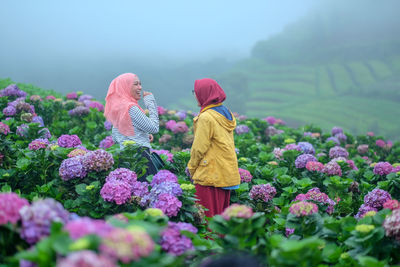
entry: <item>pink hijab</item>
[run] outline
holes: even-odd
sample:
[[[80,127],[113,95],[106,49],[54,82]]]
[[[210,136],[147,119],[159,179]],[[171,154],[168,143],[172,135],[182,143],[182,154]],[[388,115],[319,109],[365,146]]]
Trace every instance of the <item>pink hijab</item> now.
[[[132,73],[126,73],[120,75],[113,80],[110,85],[108,91],[106,98],[106,102],[104,116],[105,114],[106,119],[112,123],[112,125],[118,129],[120,133],[126,136],[134,136],[134,130],[131,119],[129,113],[129,109],[133,106],[137,106],[144,113],[143,109],[139,105],[136,99],[134,99],[132,95],[131,90],[134,80],[137,76]]]

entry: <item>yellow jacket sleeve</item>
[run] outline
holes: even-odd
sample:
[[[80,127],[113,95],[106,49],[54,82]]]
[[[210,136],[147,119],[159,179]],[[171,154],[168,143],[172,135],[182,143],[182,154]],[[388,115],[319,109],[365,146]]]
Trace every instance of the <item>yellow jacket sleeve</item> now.
[[[213,135],[213,124],[206,114],[202,115],[204,116],[199,117],[196,123],[194,137],[194,139],[191,150],[191,156],[190,160],[188,164],[188,168],[192,178],[200,162],[203,158],[208,150],[211,144],[211,140]]]

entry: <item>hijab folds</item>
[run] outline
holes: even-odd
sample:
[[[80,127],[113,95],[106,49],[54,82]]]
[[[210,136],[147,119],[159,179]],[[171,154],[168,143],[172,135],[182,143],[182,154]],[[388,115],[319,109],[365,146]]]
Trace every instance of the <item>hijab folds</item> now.
[[[194,86],[194,91],[201,107],[201,111],[206,107],[213,104],[219,104],[223,102],[226,98],[226,94],[216,81],[212,79],[208,78],[203,78],[205,79],[196,80]]]
[[[130,73],[124,73],[115,78],[110,84],[106,98],[105,110],[104,114],[107,120],[111,122],[113,126],[117,128],[120,133],[126,136],[134,136],[134,130],[131,119],[129,113],[129,109],[133,106],[137,106],[144,113],[143,109],[139,105],[137,100],[132,96],[131,89],[133,85],[135,78],[137,78],[137,75]]]

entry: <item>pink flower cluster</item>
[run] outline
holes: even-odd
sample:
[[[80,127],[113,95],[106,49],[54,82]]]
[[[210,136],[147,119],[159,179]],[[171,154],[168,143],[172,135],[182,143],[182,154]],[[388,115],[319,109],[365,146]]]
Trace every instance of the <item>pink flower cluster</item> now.
[[[162,154],[167,156],[167,161],[169,162],[173,162],[173,154],[171,153],[167,150],[152,150],[152,152],[154,152],[158,154],[159,155],[161,155]]]
[[[375,173],[373,174],[379,175],[381,176],[390,174],[393,170],[393,166],[388,162],[378,162],[374,167],[373,172]]]
[[[174,120],[171,120],[167,121],[165,125],[166,129],[171,130],[172,130],[173,126],[174,126],[178,123]]]
[[[113,166],[114,162],[114,160],[112,154],[106,151],[101,149],[96,149],[98,150],[88,152],[83,158],[83,164],[86,170],[89,171],[94,171],[98,172],[105,171],[109,169]]]
[[[142,228],[128,230],[120,228],[115,228],[107,234],[102,240],[99,250],[104,254],[115,260],[119,260],[126,264],[132,261],[137,261],[144,257],[149,256],[153,251],[155,246],[154,242],[145,230],[141,229]]]
[[[158,200],[154,203],[153,208],[158,208],[162,210],[168,217],[173,217],[177,215],[179,211],[182,206],[182,202],[178,200],[179,199],[175,196],[167,193],[163,193],[158,196]]]
[[[114,146],[114,140],[113,142],[112,136],[108,136],[102,140],[99,145],[100,148],[105,149],[106,149],[112,146],[113,144]]]
[[[77,148],[73,150],[69,153],[68,154],[67,156],[70,158],[78,156],[85,156],[83,155],[87,154],[88,150],[83,149],[79,148]]]
[[[98,220],[92,219],[88,217],[82,217],[84,218],[79,218],[75,220],[69,221],[65,226],[64,224],[64,229],[68,232],[71,238],[75,240],[84,236],[91,234],[95,234],[101,237],[105,236],[108,233],[113,229],[113,227],[103,220]]]
[[[232,218],[251,218],[254,214],[252,208],[245,205],[242,205],[235,203],[226,208],[221,215],[225,220],[229,220]]]
[[[181,121],[179,122],[178,122],[174,125],[172,126],[171,131],[175,134],[180,133],[184,133],[188,132],[188,127],[185,122]]]
[[[239,173],[241,180],[241,182],[250,183],[253,177],[249,171],[245,169],[239,168],[238,171],[239,169]]]
[[[106,256],[104,255],[97,255],[94,251],[86,250],[82,250],[80,251],[79,251],[68,254],[68,256],[64,258],[60,258],[57,262],[57,266],[60,267],[80,267],[85,266],[92,267],[90,266],[103,267],[115,267],[117,266],[115,262],[114,262]]]
[[[70,92],[72,93],[68,93],[66,96],[67,99],[78,99],[78,96],[76,92]]]
[[[324,166],[324,164],[320,162],[316,161],[308,161],[306,165],[306,169],[310,171],[314,171],[321,172],[323,170]]]
[[[256,185],[251,188],[249,195],[250,198],[254,200],[261,200],[265,202],[267,202],[273,199],[276,194],[276,190],[275,187],[274,187],[269,184],[259,184],[261,185]]]
[[[76,147],[82,144],[82,143],[78,136],[76,135],[62,135],[58,138],[57,142],[60,147],[70,148],[72,147]]]
[[[158,113],[159,115],[163,115],[167,112],[166,109],[161,106],[159,106],[157,107]]]
[[[392,211],[392,214],[386,217],[383,223],[383,227],[385,230],[386,235],[390,237],[394,237],[397,241],[400,241],[400,209],[397,209]]]
[[[99,102],[95,101],[91,101],[88,106],[89,108],[93,108],[99,110],[97,111],[103,112],[104,110],[104,105]]]
[[[131,199],[134,185],[137,179],[136,173],[128,169],[124,168],[119,168],[109,173],[111,174],[106,177],[106,181],[102,188],[100,192],[101,195],[104,200],[110,202],[115,202],[118,206],[126,203]]]
[[[10,132],[10,129],[8,125],[3,123],[4,122],[0,122],[0,133],[6,135]]]
[[[291,214],[292,214],[298,217],[308,216],[318,212],[318,206],[312,202],[300,201],[301,202],[297,202],[291,205],[289,210]]]
[[[326,164],[325,164],[323,169],[322,170],[323,173],[325,173],[330,176],[336,176],[334,175],[340,176],[342,175],[342,171],[340,165],[335,161],[331,161]]]
[[[389,199],[391,200],[387,200],[383,205],[383,208],[386,209],[394,210],[396,209],[400,209],[400,203],[399,201],[394,199]]]
[[[316,202],[321,205],[327,206],[326,211],[328,214],[332,214],[334,210],[334,206],[337,204],[331,199],[330,199],[328,195],[322,192],[321,192],[319,188],[316,187],[311,189],[305,194],[301,194],[297,195],[294,201],[311,201],[309,200]]]
[[[20,219],[21,217],[19,211],[22,207],[26,206],[30,206],[27,200],[19,197],[16,193],[0,193],[0,225],[3,225],[8,223],[8,222],[13,224],[17,223]]]
[[[40,139],[36,139],[31,142],[28,146],[29,149],[32,150],[38,150],[43,148],[43,149],[47,147],[49,145],[49,141],[47,139],[43,139],[39,138]]]

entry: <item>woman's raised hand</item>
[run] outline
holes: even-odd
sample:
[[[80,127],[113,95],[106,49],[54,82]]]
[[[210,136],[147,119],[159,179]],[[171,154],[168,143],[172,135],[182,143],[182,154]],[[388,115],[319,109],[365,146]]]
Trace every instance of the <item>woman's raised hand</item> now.
[[[153,94],[152,93],[147,91],[143,91],[143,97],[149,95]]]

